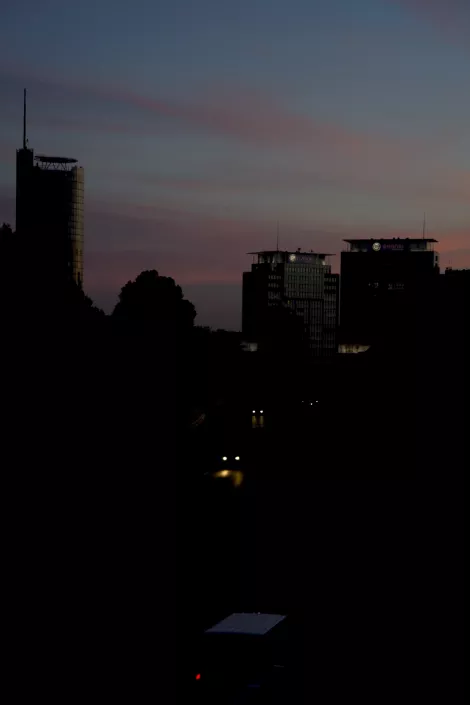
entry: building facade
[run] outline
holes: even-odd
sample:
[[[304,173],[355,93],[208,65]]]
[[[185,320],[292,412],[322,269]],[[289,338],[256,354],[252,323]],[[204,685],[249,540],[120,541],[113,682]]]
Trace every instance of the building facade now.
[[[450,358],[458,356],[467,358],[470,345],[470,269],[459,269],[447,268],[441,277],[440,298],[440,304],[439,331]]]
[[[283,252],[275,250],[252,253],[254,259],[251,270],[243,274],[243,302],[242,317],[243,339],[251,343],[257,343],[260,349],[270,344],[275,345],[274,340],[292,336],[302,340],[306,349],[314,356],[328,356],[335,353],[337,344],[336,335],[338,320],[339,277],[331,272],[331,267],[327,260],[328,255],[309,252]]]
[[[83,286],[84,220],[84,169],[78,166],[76,160],[63,157],[34,156],[34,152],[25,146],[17,152],[16,206],[16,231],[24,247],[25,258],[36,276],[45,284],[50,284],[74,281],[79,287]]]
[[[341,254],[340,344],[352,346],[368,346],[393,339],[406,338],[416,330],[416,322],[425,320],[430,314],[429,306],[439,279],[439,254],[433,249],[436,241],[432,239],[356,239],[345,241],[349,248]]]

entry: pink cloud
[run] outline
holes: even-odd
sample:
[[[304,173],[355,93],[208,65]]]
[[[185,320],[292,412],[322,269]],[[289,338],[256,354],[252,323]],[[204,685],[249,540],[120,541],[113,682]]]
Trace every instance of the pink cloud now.
[[[222,136],[261,147],[305,149],[314,148],[323,152],[331,152],[351,157],[366,156],[370,153],[379,152],[382,156],[395,157],[398,151],[404,155],[412,146],[405,141],[351,129],[339,124],[317,120],[310,116],[301,114],[271,96],[257,94],[234,87],[232,91],[221,90],[209,95],[202,95],[193,102],[150,98],[130,92],[111,93],[113,96],[150,114],[171,120],[175,123],[215,135]]]
[[[170,124],[212,135],[220,136],[262,148],[297,149],[311,149],[331,155],[366,158],[374,155],[391,160],[406,156],[417,149],[416,141],[411,143],[384,135],[362,132],[338,123],[320,121],[309,115],[300,113],[277,98],[239,86],[217,87],[190,100],[181,100],[143,95],[119,86],[106,86],[89,83],[72,83],[61,78],[46,80],[30,71],[18,69],[14,70],[4,69],[3,73],[25,83],[35,82],[52,89],[133,107],[142,114]],[[158,129],[159,125],[156,121],[154,128],[145,125],[136,127],[135,132],[139,134]],[[114,123],[116,131],[128,131],[127,124]],[[73,123],[66,119],[59,124],[75,128]]]
[[[35,128],[41,127],[50,129],[77,132],[98,132],[118,134],[123,134],[136,135],[136,129],[127,123],[105,122],[94,121],[88,122],[79,119],[59,118],[51,116],[46,119],[35,118],[34,124]]]
[[[455,269],[464,268],[470,268],[470,249],[461,248],[463,249],[445,250],[441,252],[441,270],[451,267]]]
[[[470,245],[470,226],[466,228],[444,228],[438,233],[433,235],[439,240],[440,244],[439,250],[445,252],[462,252],[469,251],[468,249]]]
[[[160,176],[153,179],[147,175],[141,177],[147,183],[152,182],[161,190],[186,194],[208,193],[213,194],[259,191],[263,192],[281,190],[285,192],[318,187],[384,195],[394,198],[413,200],[417,198],[427,201],[438,201],[464,203],[470,202],[470,176],[465,172],[439,172],[440,179],[439,183],[428,182],[424,179],[408,178],[408,180],[391,178],[388,172],[378,174],[374,177],[365,175],[355,169],[332,173],[285,169],[281,171],[253,171],[236,174],[232,171],[228,177],[225,173],[198,177],[177,178]]]
[[[87,217],[87,237],[95,250],[88,253],[91,265],[87,265],[87,282],[99,287],[104,279],[119,289],[125,282],[143,268],[156,267],[162,274],[173,276],[183,284],[220,283],[236,283],[241,281],[241,273],[251,262],[246,253],[255,249],[269,249],[276,245],[276,223],[265,220],[218,218],[202,213],[147,206],[120,206],[111,214],[103,210],[106,204],[101,204],[101,210],[96,210],[97,203]],[[310,228],[303,222],[282,225],[281,246],[287,249],[303,248],[340,253],[344,246],[342,239],[352,237],[417,237],[416,231],[386,227],[382,224],[364,226],[316,222]],[[438,249],[445,252],[466,250],[470,241],[470,230],[462,228],[429,233],[440,241]],[[339,256],[332,260],[335,268],[339,268]]]

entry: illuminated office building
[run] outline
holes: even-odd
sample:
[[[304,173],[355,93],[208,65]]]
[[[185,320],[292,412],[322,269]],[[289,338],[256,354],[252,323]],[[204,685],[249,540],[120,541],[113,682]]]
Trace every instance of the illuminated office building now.
[[[273,328],[280,327],[281,337],[284,330],[299,331],[310,353],[316,357],[333,355],[336,351],[336,335],[338,319],[338,304],[339,276],[331,272],[331,267],[326,258],[330,255],[310,252],[286,252],[277,250],[252,253],[254,259],[251,270],[243,274],[243,297],[242,324],[244,340],[253,343],[258,343],[261,350],[266,340],[273,340]],[[290,320],[296,325],[284,328],[285,323]]]

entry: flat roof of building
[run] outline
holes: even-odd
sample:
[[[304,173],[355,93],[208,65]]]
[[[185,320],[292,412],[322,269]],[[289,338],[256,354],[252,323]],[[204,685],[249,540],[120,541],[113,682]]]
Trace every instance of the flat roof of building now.
[[[284,615],[254,613],[234,613],[206,631],[206,633],[233,634],[257,635],[261,636],[265,635],[286,618]]]
[[[54,156],[38,155],[34,159],[43,163],[49,163],[64,164],[77,163],[78,160],[71,158]]]
[[[344,239],[343,241],[350,244],[357,243],[380,242],[378,243],[397,242],[411,242],[416,243],[421,242],[436,243],[439,241],[432,238],[356,238],[352,239]]]
[[[312,255],[320,257],[335,256],[334,253],[319,253],[311,251],[306,251],[308,252],[297,250],[298,251],[271,250],[265,250],[263,251],[249,252],[248,255],[265,255],[284,254],[307,255]]]

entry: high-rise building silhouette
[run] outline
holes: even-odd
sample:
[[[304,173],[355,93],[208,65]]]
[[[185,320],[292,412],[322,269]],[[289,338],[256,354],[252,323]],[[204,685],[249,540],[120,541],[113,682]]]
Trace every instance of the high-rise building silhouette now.
[[[243,297],[242,324],[244,340],[250,343],[258,343],[261,347],[274,340],[281,340],[284,335],[302,338],[305,346],[313,356],[327,356],[336,353],[336,334],[338,317],[339,276],[331,272],[331,265],[326,261],[329,255],[310,252],[290,252],[277,250],[251,253],[255,259],[250,272],[245,272],[243,276]]]
[[[84,171],[82,167],[77,166],[77,160],[65,157],[34,155],[33,150],[29,148],[26,136],[26,92],[25,90],[23,136],[23,147],[17,151],[16,168],[16,232],[24,253],[26,267],[31,270],[40,281],[49,285],[62,282],[73,281],[81,287],[83,283],[84,213]]]
[[[349,250],[341,252],[341,284],[340,343],[355,346],[370,345],[387,342],[406,342],[407,336],[416,336],[423,322],[429,319],[433,297],[439,278],[439,254],[433,249],[437,240],[431,239],[357,239],[345,240]]]
[[[449,267],[441,277],[441,285],[439,294],[440,316],[438,320],[440,336],[448,354],[454,361],[457,355],[462,359],[468,355],[468,348],[470,340],[470,269],[457,270]]]

